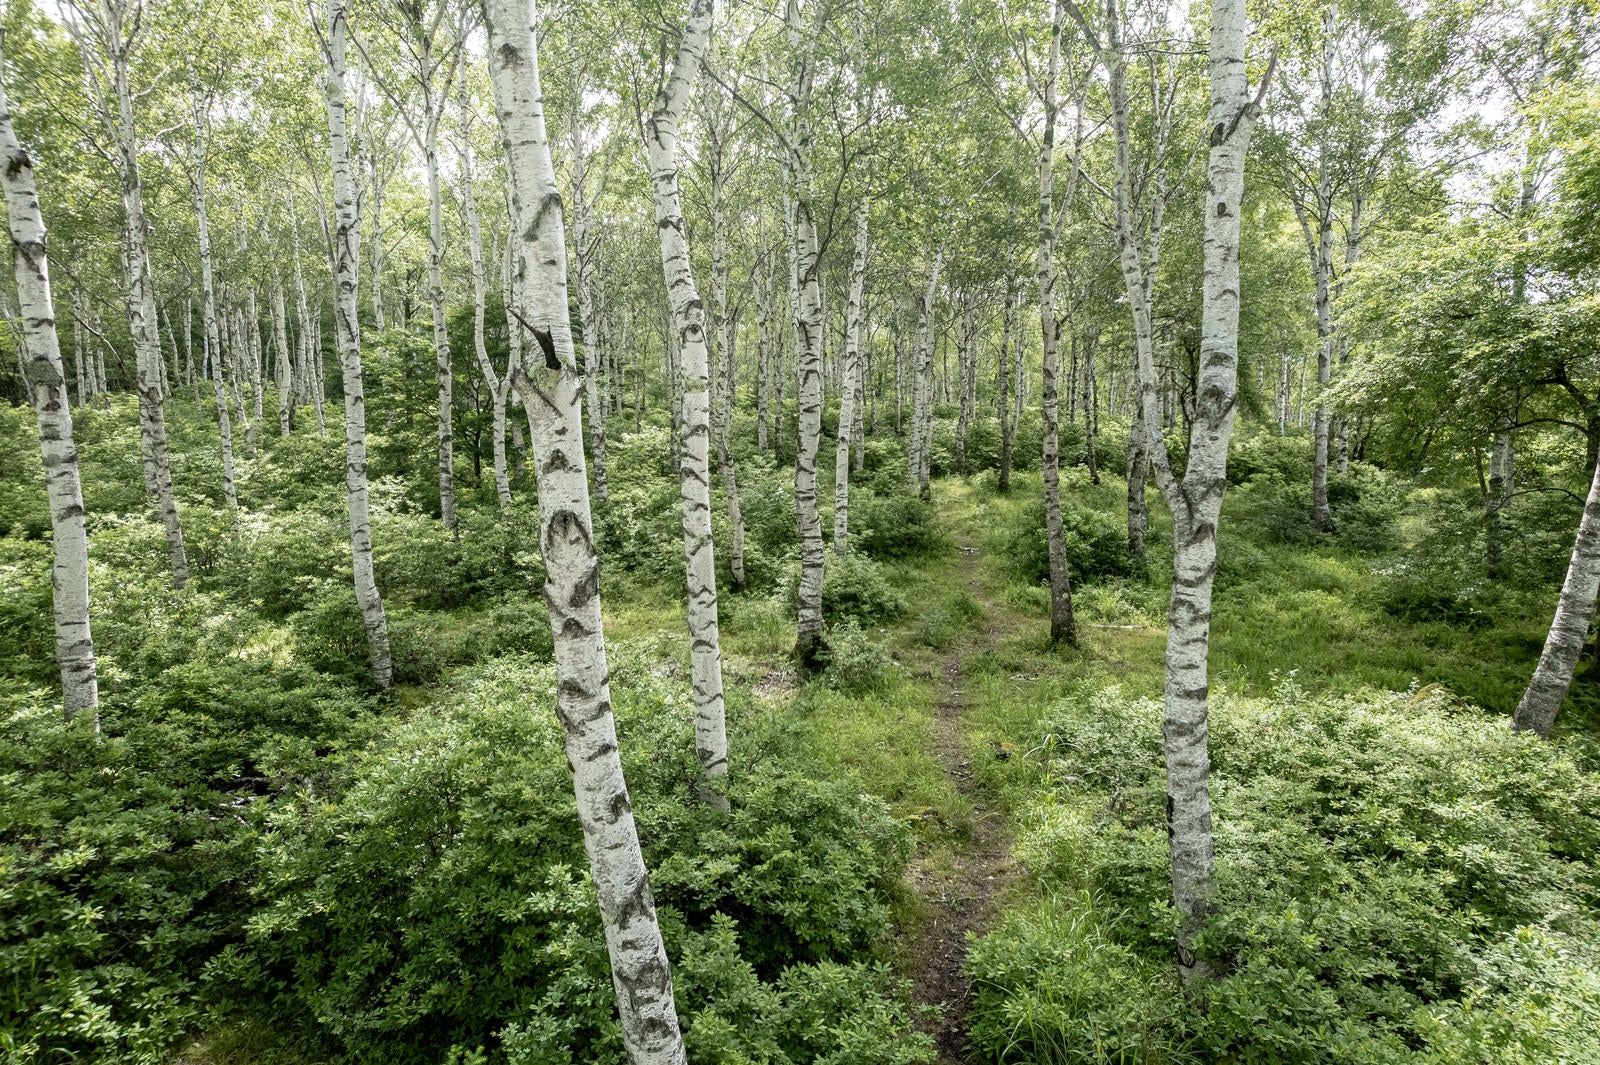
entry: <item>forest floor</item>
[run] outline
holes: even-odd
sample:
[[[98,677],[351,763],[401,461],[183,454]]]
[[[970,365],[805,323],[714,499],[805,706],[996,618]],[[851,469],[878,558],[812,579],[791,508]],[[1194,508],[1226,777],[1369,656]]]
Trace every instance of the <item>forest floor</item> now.
[[[975,760],[1006,760],[1012,752],[1008,744],[986,740],[973,713],[981,714],[980,697],[969,687],[971,664],[991,657],[1028,622],[996,592],[972,518],[969,493],[959,492],[941,500],[941,524],[954,535],[952,549],[960,564],[943,580],[926,588],[933,598],[913,594],[912,617],[925,632],[927,617],[937,616],[951,596],[961,598],[978,617],[953,644],[930,659],[922,648],[901,650],[929,672],[933,702],[924,738],[950,788],[960,797],[963,816],[943,842],[923,845],[907,876],[918,900],[904,956],[914,1003],[923,1010],[921,1026],[935,1039],[938,1065],[957,1065],[968,1060],[966,1020],[971,988],[963,966],[970,941],[988,930],[1010,893],[1018,887],[1020,869],[1013,856],[1010,816],[1002,799],[975,768]]]

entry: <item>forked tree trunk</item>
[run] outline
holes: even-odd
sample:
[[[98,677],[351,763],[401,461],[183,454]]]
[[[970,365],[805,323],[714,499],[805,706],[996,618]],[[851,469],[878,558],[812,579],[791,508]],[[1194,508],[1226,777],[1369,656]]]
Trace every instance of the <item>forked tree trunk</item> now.
[[[624,1043],[631,1065],[684,1065],[686,1058],[674,1003],[672,980],[620,762],[609,693],[599,590],[599,570],[591,522],[576,371],[568,312],[562,211],[545,127],[535,45],[533,4],[527,0],[485,0],[489,62],[514,190],[513,209],[528,321],[533,328],[527,369],[518,378],[531,430],[540,514],[540,543],[545,565],[545,591],[554,637],[558,680],[557,713],[564,730],[577,805],[607,941]]]
[[[701,67],[710,32],[712,0],[692,0],[684,35],[670,73],[646,119],[645,138],[665,282],[672,315],[672,328],[678,339],[681,394],[680,481],[697,758],[708,783],[726,775],[728,766],[714,548],[711,519],[709,448],[711,434],[709,353],[703,305],[696,286],[685,230],[678,179],[678,125]],[[708,787],[703,794],[708,801],[716,800],[716,793]]]
[[[1555,615],[1537,667],[1514,713],[1513,722],[1515,728],[1548,738],[1568,690],[1596,608],[1596,597],[1600,590],[1600,464],[1597,464],[1585,505]]]
[[[67,382],[61,358],[48,270],[47,231],[40,208],[31,157],[16,138],[4,83],[0,76],[0,181],[6,204],[22,337],[24,379],[36,414],[42,462],[52,523],[52,576],[55,652],[62,682],[64,713],[69,720],[81,711],[98,714],[97,662],[90,631],[87,541],[84,510]]]
[[[344,0],[327,0],[327,72],[324,89],[330,132],[335,228],[332,252],[335,287],[335,334],[342,370],[345,414],[347,498],[352,552],[354,592],[363,619],[373,677],[379,688],[388,691],[394,684],[386,617],[374,574],[368,493],[364,394],[357,309],[359,216],[352,176],[347,131],[344,87],[347,20]]]
[[[863,303],[868,245],[869,206],[865,192],[857,208],[855,243],[846,311],[846,334],[843,352],[843,376],[835,455],[835,499],[833,541],[834,551],[843,553],[848,546],[849,486],[851,470],[851,436],[858,423],[861,388],[861,344],[863,329]]]

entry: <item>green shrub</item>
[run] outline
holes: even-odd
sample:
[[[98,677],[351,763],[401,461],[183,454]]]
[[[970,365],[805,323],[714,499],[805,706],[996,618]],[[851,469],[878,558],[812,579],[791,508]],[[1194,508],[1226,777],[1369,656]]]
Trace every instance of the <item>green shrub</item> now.
[[[869,490],[852,489],[850,503],[850,546],[882,560],[900,560],[924,556],[948,545],[948,537],[938,525],[936,509],[933,504],[910,496],[902,491],[884,496]]]
[[[944,651],[963,635],[969,633],[983,615],[983,607],[969,594],[963,591],[922,616],[915,635],[917,642],[934,650]]]
[[[354,763],[348,781],[281,799],[260,844],[259,909],[251,919],[249,945],[220,956],[209,972],[231,1013],[302,1019],[328,1049],[371,1061],[434,1062],[456,1048],[491,1048],[496,1061],[608,1060],[620,1054],[611,982],[559,727],[551,710],[554,670],[508,657],[477,669],[451,704],[417,713]],[[697,803],[689,694],[657,677],[644,657],[622,645],[613,649],[613,694],[633,804],[669,949],[687,975],[719,968],[765,1002],[771,1033],[747,1018],[701,996],[710,977],[689,975],[679,1002],[686,1015],[705,1018],[706,1039],[735,1023],[741,1039],[773,1038],[814,1060],[910,1061],[906,1040],[890,1027],[901,1018],[881,974],[854,963],[892,929],[888,902],[911,851],[908,831],[884,806],[845,781],[818,780],[793,731],[772,734],[755,721],[736,723],[738,773],[727,788],[733,814],[726,818]],[[883,1044],[858,1060],[848,1054],[868,1033]],[[813,1023],[836,1009],[838,1030]],[[701,954],[720,942],[720,961]]]
[[[901,617],[907,609],[905,600],[891,584],[882,567],[864,555],[854,552],[838,555],[830,552],[826,558],[822,599],[825,617],[840,621],[850,618],[863,626]],[[791,597],[798,593],[798,564],[791,564],[788,585]]]
[[[1102,511],[1086,509],[1064,500],[1062,514],[1070,577],[1075,584],[1087,584],[1106,579],[1128,576],[1129,570],[1125,519]],[[1020,511],[1009,526],[997,530],[992,544],[1005,559],[1014,579],[1035,583],[1049,581],[1049,551],[1043,499],[1038,497]]]
[[[870,637],[853,618],[844,620],[829,627],[827,634],[828,662],[823,674],[823,682],[832,689],[849,694],[861,694],[878,688],[884,683],[884,668],[888,653],[883,643]]]
[[[1600,887],[1590,859],[1600,848],[1600,778],[1559,747],[1516,734],[1438,691],[1311,699],[1290,680],[1269,699],[1214,698],[1211,713],[1217,868],[1212,916],[1198,944],[1220,967],[1204,996],[1185,1001],[1170,980],[1110,1014],[1113,1022],[1153,1008],[1162,1051],[1141,1051],[1124,1060],[1171,1060],[1185,1047],[1204,1047],[1207,1061],[1363,1063],[1592,1060],[1595,1049],[1600,925],[1593,917]],[[1085,892],[1096,900],[1094,933],[1119,948],[1108,956],[1135,987],[1145,966],[1169,966],[1174,922],[1169,900],[1159,704],[1108,690],[1060,704],[1044,742],[1039,783],[1022,812],[1018,852],[1047,891],[1068,899]],[[1003,1062],[1040,1060],[1009,1042],[1023,1017],[1032,1023],[1056,1010],[1043,1039],[1050,1045],[1083,1045],[1084,1031],[1106,1017],[1105,1001],[1083,994],[1060,1009],[1014,975],[1042,951],[1074,957],[1088,931],[1052,929],[1057,910],[1018,918],[973,954],[987,1051]],[[1069,972],[1057,982],[1080,987]]]

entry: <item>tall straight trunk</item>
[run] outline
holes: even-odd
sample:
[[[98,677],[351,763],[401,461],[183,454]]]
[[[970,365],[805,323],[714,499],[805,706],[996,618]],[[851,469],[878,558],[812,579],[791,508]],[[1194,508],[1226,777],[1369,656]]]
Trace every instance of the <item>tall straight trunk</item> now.
[[[237,508],[237,502],[231,420],[220,364],[222,345],[217,316],[214,279],[213,253],[210,236],[205,181],[208,125],[200,95],[196,91],[192,97],[196,136],[196,152],[191,188],[197,223],[201,276],[202,316],[203,334],[211,363],[210,376],[219,422],[224,498],[229,509]]]
[[[1600,464],[1597,464],[1586,501],[1554,618],[1537,667],[1514,713],[1514,728],[1548,738],[1568,690],[1596,608],[1596,597],[1600,590]]]
[[[1061,41],[1065,11],[1063,0],[1056,1],[1046,75],[1043,87],[1044,125],[1038,164],[1039,187],[1037,273],[1043,354],[1042,401],[1042,466],[1051,598],[1050,641],[1075,647],[1077,639],[1060,496],[1059,425],[1059,342],[1055,290],[1056,280],[1054,262],[1056,219],[1054,176],[1055,133],[1058,114],[1057,86],[1061,63]],[[1075,191],[1078,170],[1073,165],[1063,210],[1069,205]]]
[[[484,0],[489,62],[513,182],[518,254],[533,348],[517,387],[522,391],[534,447],[546,596],[554,636],[558,687],[556,711],[564,730],[578,810],[608,946],[624,1044],[631,1065],[682,1065],[686,1060],[674,1002],[672,981],[620,761],[609,693],[596,556],[586,479],[579,391],[568,312],[562,211],[545,128],[533,24],[535,13],[530,0]]]
[[[734,346],[735,328],[728,304],[728,283],[727,224],[724,204],[726,176],[722,155],[724,131],[713,125],[714,135],[710,146],[712,206],[712,306],[714,321],[711,356],[712,378],[721,385],[711,389],[712,426],[728,511],[730,530],[729,566],[734,588],[742,591],[746,585],[744,558],[745,531],[740,504],[736,464],[731,442],[733,410],[737,396]]]
[[[762,266],[758,261],[752,283],[757,309],[757,451],[765,452],[768,448],[769,426],[769,395],[773,373],[770,368],[772,336],[773,296],[770,274],[764,279]]]
[[[64,713],[69,720],[81,711],[98,713],[97,661],[90,630],[87,542],[84,511],[67,381],[61,358],[48,268],[47,231],[39,203],[32,159],[16,137],[3,78],[3,61],[0,57],[0,186],[4,193],[22,333],[23,377],[36,415],[42,464],[52,524],[52,578],[55,651],[62,684]]]
[[[1330,445],[1330,414],[1324,396],[1330,384],[1334,345],[1330,289],[1332,230],[1330,179],[1325,171],[1318,193],[1318,227],[1312,253],[1315,297],[1315,313],[1318,337],[1317,366],[1318,397],[1313,417],[1313,523],[1322,532],[1333,532],[1334,524],[1328,499],[1327,481]]]
[[[249,368],[249,378],[252,395],[253,419],[251,425],[251,451],[253,455],[264,415],[263,362],[263,348],[261,340],[259,310],[256,290],[253,284],[248,288],[246,309]]]
[[[73,317],[73,357],[76,379],[76,406],[81,407],[85,405],[89,397],[87,382],[89,379],[85,372],[82,338],[82,326],[74,306]]]
[[[375,578],[372,553],[367,473],[365,413],[357,303],[360,221],[351,168],[347,130],[345,94],[345,43],[348,26],[344,0],[328,0],[326,51],[328,64],[324,91],[330,134],[335,229],[332,252],[335,287],[335,334],[342,370],[345,416],[347,501],[352,552],[354,591],[363,620],[373,678],[384,692],[393,687],[393,671],[385,612]]]
[[[141,439],[146,483],[154,488],[152,501],[166,535],[173,586],[181,589],[188,581],[189,569],[171,475],[160,383],[162,357],[157,329],[156,299],[147,239],[148,229],[140,174],[129,70],[133,39],[140,32],[137,21],[128,26],[129,11],[122,0],[103,0],[96,14],[96,41],[90,42],[81,23],[73,21],[74,32],[79,34],[90,86],[100,95],[96,104],[114,146],[123,208],[124,237],[123,248],[127,287],[126,309],[136,358],[135,385],[139,404]],[[98,53],[104,67],[91,57]]]
[[[1144,577],[1147,573],[1146,544],[1149,522],[1149,514],[1146,491],[1151,469],[1151,461],[1145,442],[1149,435],[1146,430],[1142,406],[1135,404],[1126,455],[1128,552],[1130,568],[1136,577]]]
[[[863,305],[868,247],[869,205],[865,193],[857,207],[855,242],[846,310],[846,335],[843,350],[843,375],[835,454],[835,497],[833,547],[836,552],[845,552],[848,542],[849,488],[851,468],[851,437],[858,423],[861,386],[861,345],[863,329]]]
[[[438,154],[438,113],[430,107],[425,120],[427,124],[423,139],[423,151],[429,198],[429,295],[432,314],[433,339],[436,362],[438,470],[442,524],[454,533],[457,527],[453,473],[453,379],[443,281],[444,236]],[[430,38],[424,36],[424,48]]]
[[[586,409],[594,495],[604,503],[609,494],[606,476],[604,414],[600,402],[601,372],[604,360],[602,329],[599,317],[598,272],[587,181],[586,160],[579,129],[582,108],[583,84],[575,74],[569,109],[569,141],[571,173],[573,262],[582,335]]]
[[[291,431],[293,403],[293,373],[290,359],[284,293],[279,274],[274,267],[271,290],[271,308],[276,358],[274,380],[278,403],[278,416],[280,436],[287,436]]]
[[[1488,477],[1484,497],[1486,558],[1486,574],[1491,580],[1502,578],[1505,574],[1503,513],[1514,491],[1514,457],[1513,438],[1509,431],[1495,432],[1491,451]]]
[[[475,163],[471,137],[471,110],[467,99],[466,78],[457,82],[457,97],[462,139],[460,157],[463,207],[466,219],[474,302],[473,340],[475,357],[490,394],[492,418],[492,440],[493,470],[499,507],[503,511],[511,506],[512,500],[506,453],[506,410],[508,393],[517,370],[517,362],[513,358],[503,379],[498,375],[488,354],[485,340],[487,281],[480,221],[475,198]],[[508,278],[505,286],[506,306],[510,307]]]
[[[912,463],[909,471],[911,492],[924,499],[931,499],[931,449],[933,434],[933,412],[935,396],[934,351],[936,340],[936,299],[939,277],[942,270],[944,249],[940,247],[935,252],[918,310],[919,342],[914,388],[912,439]]]
[[[1009,251],[1004,299],[1002,329],[1002,341],[996,365],[997,410],[1001,439],[1001,449],[998,487],[1002,492],[1009,491],[1012,465],[1015,427],[1010,405],[1011,351],[1017,324],[1017,287],[1015,283],[1017,263],[1017,254],[1014,247]]]
[[[708,43],[712,11],[712,0],[692,0],[685,31],[670,73],[646,119],[646,145],[663,269],[674,331],[678,339],[681,380],[680,481],[697,758],[708,782],[726,775],[728,764],[710,488],[709,446],[711,434],[710,395],[712,387],[704,309],[693,274],[679,191],[677,146],[679,121],[697,79]],[[706,798],[714,798],[716,792],[706,789]]]
[[[1096,446],[1096,439],[1098,432],[1098,400],[1095,358],[1098,336],[1095,328],[1091,327],[1084,339],[1083,346],[1084,402],[1085,460],[1092,484],[1100,484]]]
[[[792,111],[787,138],[789,149],[785,166],[791,222],[791,287],[794,298],[794,318],[798,433],[795,466],[795,503],[800,542],[800,576],[798,588],[796,656],[805,668],[814,668],[823,649],[822,595],[825,563],[817,495],[817,457],[821,434],[824,328],[818,224],[813,202],[812,120],[811,115],[816,38],[828,6],[820,4],[809,25],[802,19],[799,0],[787,0],[785,14],[790,53]]]
[[[971,375],[976,355],[976,331],[975,308],[969,294],[961,311],[957,348],[958,367],[957,372],[958,417],[956,430],[955,457],[957,469],[965,474],[967,467],[966,439],[970,426],[973,410],[970,386]]]

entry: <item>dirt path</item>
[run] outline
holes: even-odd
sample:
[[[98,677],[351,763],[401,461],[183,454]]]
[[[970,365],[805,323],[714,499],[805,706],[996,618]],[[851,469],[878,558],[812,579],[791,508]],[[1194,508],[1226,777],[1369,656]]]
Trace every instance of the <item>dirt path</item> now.
[[[981,621],[971,640],[961,643],[942,656],[937,664],[938,700],[934,709],[930,738],[946,774],[971,806],[971,837],[958,843],[936,867],[925,857],[912,867],[912,882],[923,902],[924,916],[919,926],[913,987],[914,1001],[920,1005],[940,1007],[940,1013],[923,1020],[922,1027],[936,1038],[938,1065],[960,1065],[968,1060],[965,1020],[970,1001],[970,985],[962,968],[970,933],[983,933],[995,915],[997,896],[1014,873],[1009,824],[1004,810],[974,781],[964,718],[963,666],[968,657],[983,653],[991,644],[995,632]],[[978,550],[963,538],[961,545],[963,579],[968,593],[991,615],[995,609],[980,583]]]

